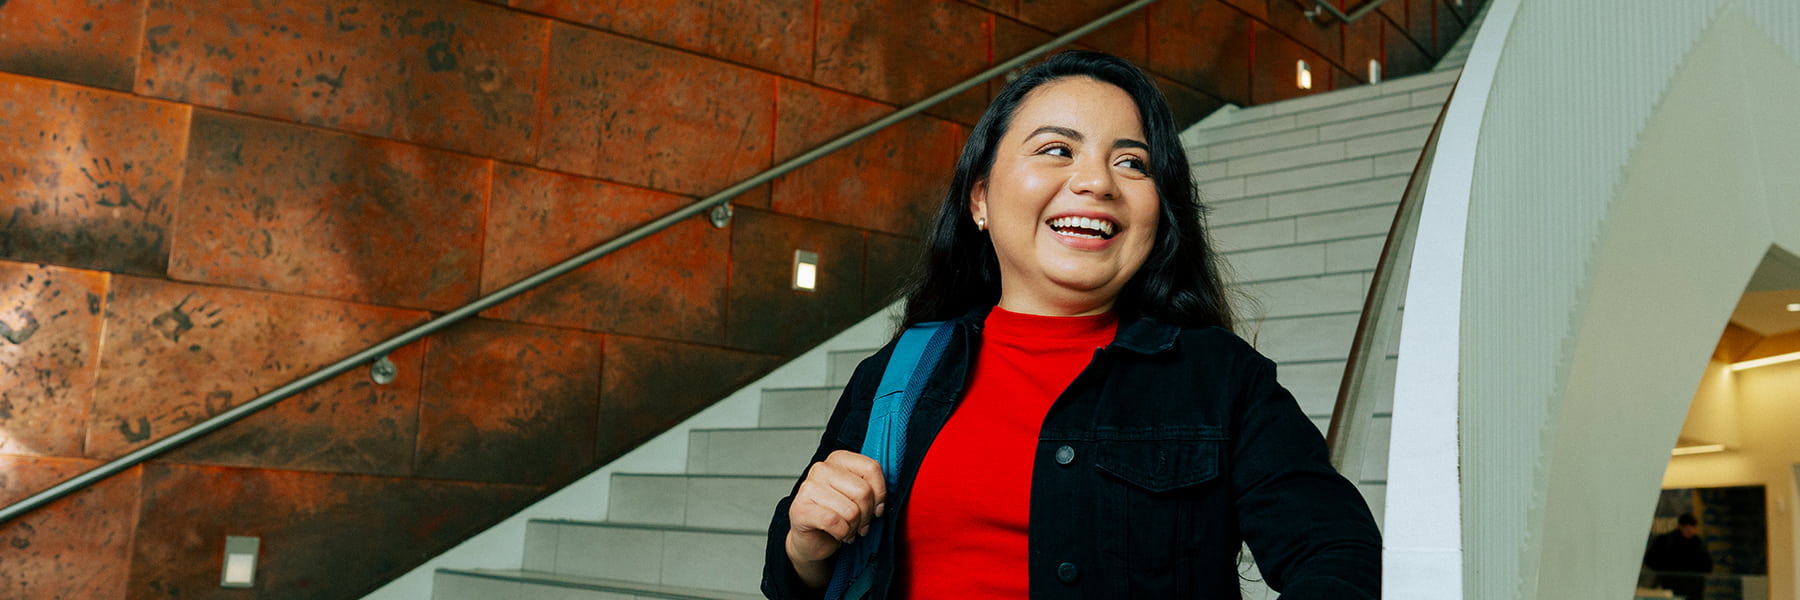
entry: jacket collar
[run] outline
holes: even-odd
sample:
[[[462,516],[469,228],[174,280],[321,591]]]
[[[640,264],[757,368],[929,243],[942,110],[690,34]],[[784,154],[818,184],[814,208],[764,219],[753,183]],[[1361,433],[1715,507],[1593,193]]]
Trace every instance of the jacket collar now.
[[[1114,340],[1109,347],[1147,355],[1162,353],[1173,348],[1182,328],[1150,317],[1122,317]],[[987,306],[973,309],[956,320],[971,331],[979,332],[986,317],[993,307]]]

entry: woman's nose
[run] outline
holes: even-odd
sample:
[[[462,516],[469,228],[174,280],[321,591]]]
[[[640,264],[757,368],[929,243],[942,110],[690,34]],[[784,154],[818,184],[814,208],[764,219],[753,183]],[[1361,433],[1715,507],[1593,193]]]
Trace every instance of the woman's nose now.
[[[1074,171],[1071,175],[1068,186],[1071,192],[1078,194],[1090,195],[1103,199],[1112,199],[1116,193],[1115,181],[1109,165],[1103,160],[1084,160],[1077,163]]]

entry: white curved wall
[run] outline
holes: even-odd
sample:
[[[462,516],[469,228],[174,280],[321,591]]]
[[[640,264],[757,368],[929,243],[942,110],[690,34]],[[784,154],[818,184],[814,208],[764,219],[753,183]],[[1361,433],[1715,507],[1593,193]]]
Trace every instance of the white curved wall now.
[[[1771,245],[1800,250],[1800,74],[1800,3],[1792,0],[1688,0],[1673,2],[1520,0],[1506,30],[1505,46],[1483,97],[1472,155],[1438,156],[1433,185],[1459,160],[1467,164],[1465,243],[1416,260],[1409,289],[1438,290],[1436,297],[1408,298],[1396,402],[1388,514],[1404,514],[1409,485],[1428,492],[1448,479],[1459,482],[1461,569],[1440,578],[1422,551],[1446,547],[1427,530],[1400,532],[1399,519],[1389,519],[1389,598],[1473,598],[1628,598],[1664,467],[1700,375],[1743,285]],[[1401,439],[1442,436],[1434,427],[1459,431],[1457,472],[1447,473],[1429,457],[1405,457]],[[1428,192],[1420,255],[1433,209],[1445,215],[1444,199]],[[1461,102],[1484,49],[1480,39],[1456,98]],[[1454,333],[1438,330],[1424,321],[1448,315],[1461,324]],[[1407,423],[1406,402],[1439,421]],[[1410,354],[1414,350],[1452,339],[1447,354]],[[1772,580],[1779,598],[1793,598],[1794,581]],[[1440,405],[1453,399],[1457,410],[1445,417]],[[1422,302],[1454,302],[1427,310]],[[1458,267],[1429,268],[1433,260]]]

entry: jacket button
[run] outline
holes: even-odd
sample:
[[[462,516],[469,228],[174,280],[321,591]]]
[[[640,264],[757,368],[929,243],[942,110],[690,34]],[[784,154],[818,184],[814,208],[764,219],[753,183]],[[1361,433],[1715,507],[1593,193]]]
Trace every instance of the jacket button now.
[[[1075,455],[1074,449],[1068,445],[1062,445],[1056,450],[1054,458],[1058,464],[1067,465],[1073,462]]]
[[[1067,562],[1059,564],[1058,571],[1058,577],[1063,583],[1070,584],[1074,583],[1077,578],[1078,574],[1077,568],[1074,564]]]

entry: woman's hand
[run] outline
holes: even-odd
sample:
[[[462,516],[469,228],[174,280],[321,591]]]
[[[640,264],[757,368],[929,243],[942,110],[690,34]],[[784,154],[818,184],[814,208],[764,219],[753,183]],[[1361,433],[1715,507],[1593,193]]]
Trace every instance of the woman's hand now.
[[[867,533],[872,520],[884,513],[886,492],[884,476],[880,464],[869,457],[845,450],[838,450],[810,468],[794,497],[789,510],[790,529],[786,539],[786,553],[802,580],[810,587],[821,588],[830,582],[831,570],[828,560],[840,547]]]

